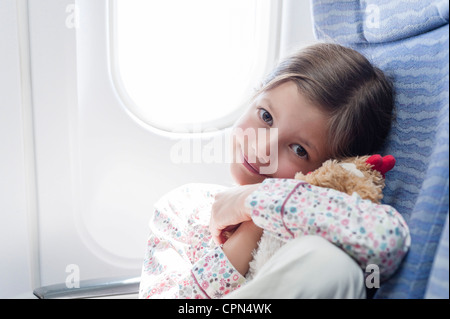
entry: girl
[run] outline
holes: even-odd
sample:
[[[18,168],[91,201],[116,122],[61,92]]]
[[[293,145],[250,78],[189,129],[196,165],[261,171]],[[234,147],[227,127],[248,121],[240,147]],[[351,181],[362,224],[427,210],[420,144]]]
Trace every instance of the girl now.
[[[370,264],[377,264],[383,280],[388,278],[398,266],[409,246],[409,235],[407,226],[399,213],[389,206],[372,204],[354,195],[350,196],[332,190],[306,185],[292,178],[298,170],[305,174],[317,168],[327,159],[370,154],[380,148],[390,129],[393,109],[393,87],[380,70],[374,67],[359,52],[334,44],[317,44],[301,51],[282,62],[266,80],[255,95],[249,108],[234,127],[235,132],[251,132],[255,134],[235,134],[233,140],[233,160],[230,173],[240,186],[229,189],[210,185],[189,185],[171,192],[156,204],[154,216],[150,223],[151,233],[144,262],[140,291],[141,298],[221,298],[234,291],[233,297],[262,297],[254,293],[263,290],[267,293],[264,297],[329,297],[329,287],[345,286],[332,297],[364,297],[363,270]],[[300,271],[295,270],[295,276],[285,276],[269,271],[247,283],[245,276],[263,229],[289,242],[280,254],[290,255],[292,268],[301,265]],[[285,281],[299,286],[294,294],[274,295],[274,291],[260,283],[282,286]],[[270,260],[276,264],[284,259],[277,254]],[[334,275],[323,281],[327,269]],[[323,262],[324,257],[333,258],[333,264]],[[231,236],[226,238],[222,235],[225,229]],[[326,282],[328,288],[317,283]],[[313,291],[313,295],[302,294]]]

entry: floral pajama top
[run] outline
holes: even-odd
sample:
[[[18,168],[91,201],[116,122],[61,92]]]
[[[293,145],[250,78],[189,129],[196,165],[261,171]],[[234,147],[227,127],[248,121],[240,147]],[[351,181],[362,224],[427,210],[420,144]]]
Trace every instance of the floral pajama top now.
[[[396,270],[410,246],[410,237],[408,228],[402,216],[392,207],[385,205],[377,205],[362,199],[356,193],[351,196],[331,189],[317,187],[298,180],[290,179],[267,179],[246,200],[246,206],[252,210],[252,218],[255,224],[285,241],[304,235],[320,235],[348,253],[364,270],[368,264],[375,264],[379,266],[381,280],[385,280]],[[227,188],[221,186],[201,184],[190,184],[172,191],[156,203],[153,216],[149,223],[151,232],[148,242],[142,272],[140,291],[140,298],[220,298],[235,290],[246,283],[246,278],[233,267],[220,247],[213,243],[209,230],[210,209],[213,203],[215,194]]]

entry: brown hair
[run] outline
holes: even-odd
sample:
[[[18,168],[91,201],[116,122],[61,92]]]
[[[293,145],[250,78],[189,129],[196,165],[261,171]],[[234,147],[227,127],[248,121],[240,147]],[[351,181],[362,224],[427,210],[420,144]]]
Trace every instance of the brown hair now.
[[[281,62],[265,80],[256,95],[289,81],[295,82],[303,95],[329,115],[328,128],[328,145],[331,157],[336,158],[372,154],[381,147],[391,128],[394,106],[394,98],[393,85],[380,69],[374,66],[362,55],[354,50],[337,44],[325,43],[320,43],[305,48]]]

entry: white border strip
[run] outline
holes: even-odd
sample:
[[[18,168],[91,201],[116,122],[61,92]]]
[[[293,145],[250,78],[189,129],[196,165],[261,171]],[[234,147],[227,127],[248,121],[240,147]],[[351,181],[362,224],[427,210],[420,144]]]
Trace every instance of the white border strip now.
[[[19,44],[21,89],[21,106],[23,130],[24,164],[27,219],[28,222],[27,226],[29,237],[29,257],[30,262],[29,266],[32,289],[41,286],[39,243],[38,206],[37,183],[35,146],[33,113],[32,94],[31,71],[30,40],[29,27],[28,0],[16,0],[17,7],[18,35]]]

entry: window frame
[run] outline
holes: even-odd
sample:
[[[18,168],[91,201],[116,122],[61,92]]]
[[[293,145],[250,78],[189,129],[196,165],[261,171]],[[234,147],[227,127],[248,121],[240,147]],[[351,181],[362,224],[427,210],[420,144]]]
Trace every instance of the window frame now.
[[[200,133],[199,129],[208,129],[213,128],[219,130],[224,130],[230,128],[242,113],[242,108],[246,106],[245,96],[243,96],[241,107],[236,107],[236,109],[221,118],[198,123],[187,123],[181,128],[163,124],[151,120],[145,116],[140,106],[136,104],[128,93],[122,81],[118,55],[117,9],[117,0],[108,0],[108,21],[110,68],[112,82],[120,100],[124,106],[129,116],[141,125],[153,131],[163,135],[182,134],[190,133],[190,135]],[[251,77],[261,80],[274,66],[278,61],[280,50],[282,19],[282,12],[283,0],[277,0],[262,4],[268,12],[268,36],[263,45],[266,49],[265,55],[265,59],[259,63],[262,67],[258,70],[257,74]],[[245,90],[250,94],[255,88],[250,85]]]

